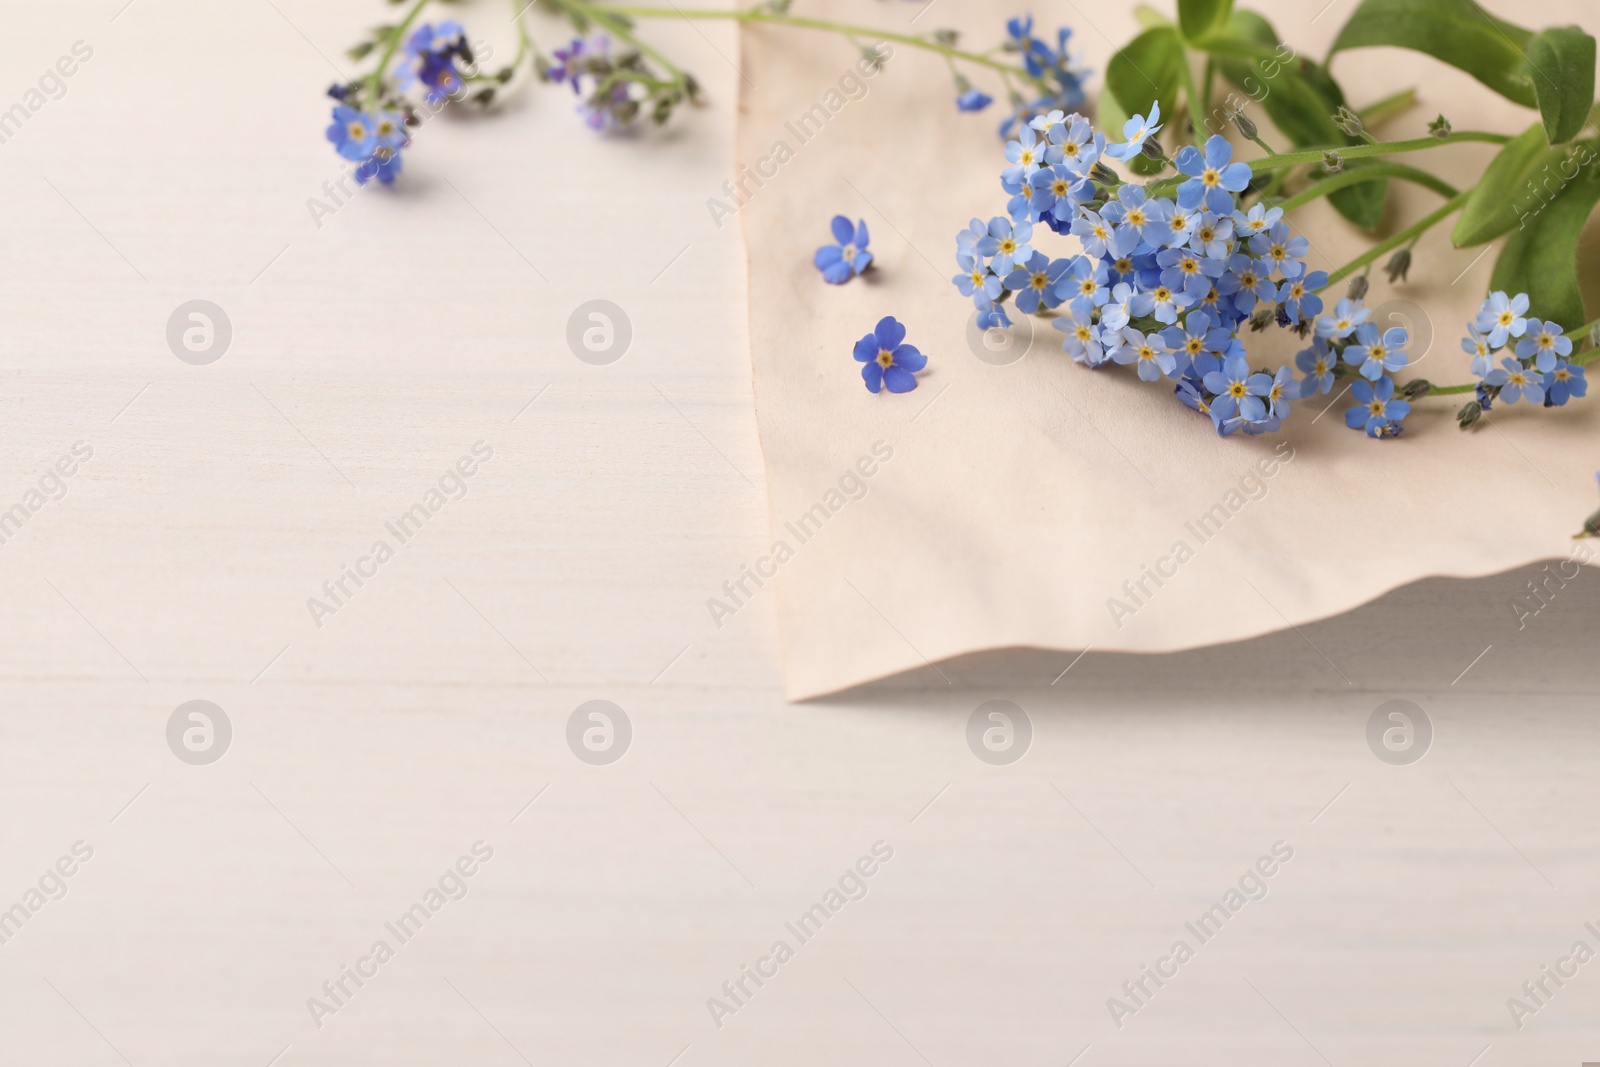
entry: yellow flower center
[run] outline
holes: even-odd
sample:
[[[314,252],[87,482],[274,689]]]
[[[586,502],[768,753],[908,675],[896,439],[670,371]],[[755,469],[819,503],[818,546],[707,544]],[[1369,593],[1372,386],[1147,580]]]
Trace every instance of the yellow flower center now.
[[[1236,381],[1230,385],[1229,392],[1230,396],[1236,399],[1243,399],[1247,394],[1247,389],[1244,383]]]
[[[1014,253],[1017,247],[1016,242],[1008,238],[1001,242],[999,248],[1002,253],[1009,254]]]
[[[880,350],[876,358],[876,362],[884,369],[890,368],[894,362],[894,357],[892,352],[888,350]]]
[[[1033,288],[1043,290],[1048,286],[1049,282],[1048,276],[1042,273],[1032,275],[1031,284]]]
[[[1201,181],[1209,187],[1216,187],[1220,182],[1220,172],[1212,168],[1207,168],[1202,175]]]

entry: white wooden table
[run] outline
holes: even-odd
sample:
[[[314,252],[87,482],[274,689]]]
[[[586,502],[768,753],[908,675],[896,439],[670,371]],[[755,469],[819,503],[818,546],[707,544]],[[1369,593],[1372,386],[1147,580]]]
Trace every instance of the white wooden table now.
[[[647,145],[593,139],[555,91],[528,91],[497,117],[447,116],[420,136],[396,191],[365,191],[317,227],[305,202],[338,173],[317,88],[378,7],[261,0],[206,6],[163,0],[80,0],[8,10],[0,105],[83,40],[94,54],[0,150],[6,260],[0,294],[0,508],[19,502],[78,440],[94,452],[0,549],[0,902],[0,996],[0,1063],[11,1064],[855,1064],[1572,1064],[1600,1058],[1600,963],[1585,966],[1517,1029],[1505,1002],[1599,926],[1593,580],[1575,582],[1519,632],[1510,605],[1526,576],[1409,588],[1350,616],[1229,648],[1143,660],[1018,652],[978,656],[803,707],[781,699],[771,605],[759,599],[718,630],[703,603],[768,542],[744,335],[741,244],[702,212],[729,167],[736,40],[726,28],[660,30],[706,80],[711,106]],[[1422,705],[1435,735],[1421,763],[1391,766],[1367,747],[1368,717],[1392,698]],[[624,358],[601,367],[577,359],[564,340],[573,309],[598,298],[623,307],[634,335]],[[232,322],[229,350],[205,367],[175,359],[164,334],[174,308],[212,300]],[[1033,736],[1019,762],[984,763],[966,740],[974,708],[1000,698],[1025,709]],[[223,708],[233,735],[216,763],[185,763],[167,743],[174,709],[199,698]],[[614,763],[586,763],[567,740],[574,709],[598,699],[623,708],[632,736]],[[1280,841],[1294,856],[1204,945],[1187,930]],[[384,526],[427,496],[477,441],[494,453],[403,545]],[[382,539],[395,551],[317,624],[306,604]],[[1125,994],[1182,939],[1196,951],[1163,986]],[[462,9],[475,35],[509,48],[501,4]],[[1114,1022],[1108,997],[1138,1010]]]

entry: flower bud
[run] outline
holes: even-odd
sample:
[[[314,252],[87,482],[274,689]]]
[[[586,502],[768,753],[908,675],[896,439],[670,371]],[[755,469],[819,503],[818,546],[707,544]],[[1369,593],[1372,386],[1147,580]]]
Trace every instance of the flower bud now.
[[[1401,249],[1391,258],[1384,268],[1388,274],[1391,284],[1406,280],[1412,264],[1412,255],[1409,249]]]
[[[1474,400],[1465,405],[1459,412],[1457,416],[1461,429],[1469,429],[1477,423],[1483,411],[1482,405],[1478,401]]]
[[[1349,299],[1358,302],[1364,300],[1369,290],[1369,280],[1367,274],[1355,276],[1351,281],[1348,292]]]
[[[1416,400],[1428,396],[1432,388],[1431,383],[1425,379],[1417,379],[1406,383],[1402,388],[1402,396],[1408,401]]]
[[[1240,108],[1231,113],[1230,117],[1232,122],[1241,135],[1248,140],[1255,141],[1259,136],[1259,130],[1256,123]]]
[[[1452,132],[1452,124],[1441,114],[1429,124],[1429,131],[1432,136],[1439,139],[1443,139],[1449,137]]]
[[[1360,137],[1364,132],[1364,126],[1359,116],[1347,107],[1341,105],[1333,117],[1333,122],[1340,131],[1351,137]]]
[[[1157,162],[1165,162],[1166,158],[1161,146],[1152,138],[1145,141],[1140,148],[1143,155]]]
[[[1336,151],[1326,151],[1323,156],[1323,168],[1330,173],[1336,173],[1342,170],[1344,165],[1344,161],[1342,155]]]
[[[1100,185],[1114,188],[1122,184],[1120,177],[1110,168],[1098,160],[1091,168],[1089,175],[1092,181]]]

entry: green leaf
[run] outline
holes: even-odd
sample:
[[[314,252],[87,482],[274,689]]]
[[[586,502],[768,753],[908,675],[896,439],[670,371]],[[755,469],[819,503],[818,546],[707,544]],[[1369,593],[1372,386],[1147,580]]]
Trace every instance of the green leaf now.
[[[1381,225],[1386,207],[1389,186],[1387,180],[1375,180],[1336,190],[1328,196],[1329,201],[1341,215],[1358,227],[1368,231],[1374,231]],[[1368,161],[1358,159],[1345,161],[1346,170],[1357,169]]]
[[[1514,102],[1530,107],[1537,105],[1534,83],[1528,77],[1524,54],[1533,35],[1528,31],[1487,14],[1475,0],[1364,0],[1339,34],[1330,55],[1349,48],[1391,46],[1420,51],[1459,68]]]
[[[1280,47],[1271,25],[1254,13],[1238,11],[1231,18],[1226,36],[1208,41],[1205,48],[1217,57],[1218,67],[1225,78],[1263,108],[1275,126],[1297,147],[1356,143],[1333,124],[1332,114],[1346,101],[1342,89],[1325,69]],[[1340,189],[1329,196],[1329,201],[1347,221],[1371,231],[1381,225],[1387,201],[1388,181],[1377,179]]]
[[[1511,293],[1528,292],[1531,300],[1531,313],[1548,320],[1554,320],[1570,331],[1580,328],[1587,322],[1577,271],[1577,251],[1581,230],[1600,198],[1600,170],[1593,162],[1579,171],[1541,211],[1523,219],[1523,226],[1509,239],[1496,264],[1491,288]],[[1591,161],[1599,158],[1587,142],[1580,145]]]
[[[1178,19],[1183,36],[1192,43],[1199,44],[1222,31],[1228,21],[1233,5],[1233,0],[1178,0]]]
[[[1460,248],[1474,247],[1496,239],[1516,227],[1519,221],[1550,197],[1563,181],[1555,166],[1568,155],[1564,149],[1554,148],[1547,143],[1542,125],[1535,124],[1503,147],[1469,197],[1452,235],[1453,242]]]
[[[1533,83],[1546,134],[1552,144],[1566,143],[1577,136],[1588,121],[1589,112],[1595,103],[1596,39],[1575,26],[1548,29],[1533,38],[1526,49],[1526,64]]]
[[[1186,62],[1183,45],[1175,29],[1169,26],[1147,29],[1114,55],[1106,66],[1105,87],[1116,99],[1124,116],[1148,115],[1152,102],[1159,101],[1163,116],[1176,116],[1182,63]],[[1120,132],[1120,126],[1107,126],[1113,133]]]
[[[1164,113],[1174,113],[1181,78],[1179,65],[1183,57],[1183,47],[1176,32],[1170,26],[1152,28],[1143,32],[1111,57],[1106,70],[1106,84],[1129,115],[1149,113],[1151,102],[1159,100]]]

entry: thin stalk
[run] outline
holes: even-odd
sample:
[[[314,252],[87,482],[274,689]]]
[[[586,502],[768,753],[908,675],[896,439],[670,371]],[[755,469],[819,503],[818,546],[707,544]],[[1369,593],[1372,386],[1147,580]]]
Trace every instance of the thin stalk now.
[[[1471,188],[1456,195],[1434,212],[1423,219],[1370,249],[1330,275],[1328,283],[1319,292],[1331,287],[1362,268],[1374,262],[1389,252],[1414,240],[1463,207],[1472,192]]]
[[[599,10],[632,18],[728,19],[743,22],[780,24],[838,33],[844,35],[859,34],[919,48],[1006,73],[1021,74],[1020,67],[1000,62],[987,56],[940,44],[927,38],[827,20],[776,14],[768,11],[636,6],[608,6]],[[580,7],[593,11],[593,7],[582,0],[555,0],[559,5]]]
[[[383,77],[398,48],[412,25],[430,0],[415,0],[403,20],[393,31],[377,66],[367,80],[367,86],[372,106],[376,107],[380,101]]]
[[[1312,185],[1278,205],[1286,211],[1290,211],[1343,188],[1382,178],[1396,178],[1410,181],[1427,188],[1447,198],[1460,194],[1455,187],[1425,171],[1397,163],[1378,163],[1342,172]]]
[[[639,15],[645,17],[653,12],[649,9],[631,9],[596,5],[583,0],[553,0],[557,6],[577,14],[605,28],[655,61],[678,82],[682,83],[686,77],[685,72],[674,64],[661,52],[639,38],[619,16]],[[686,18],[693,16],[693,11],[665,11],[663,14],[675,14]],[[728,16],[742,14],[738,12],[727,12]]]

